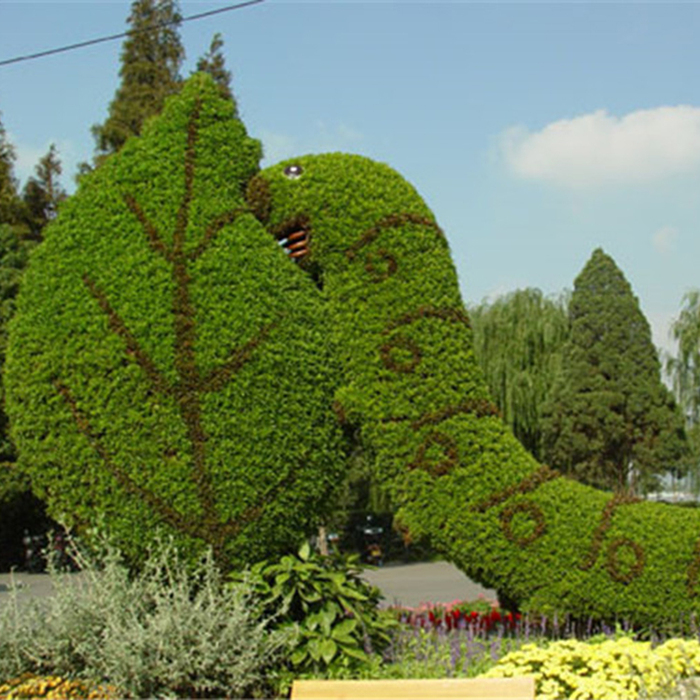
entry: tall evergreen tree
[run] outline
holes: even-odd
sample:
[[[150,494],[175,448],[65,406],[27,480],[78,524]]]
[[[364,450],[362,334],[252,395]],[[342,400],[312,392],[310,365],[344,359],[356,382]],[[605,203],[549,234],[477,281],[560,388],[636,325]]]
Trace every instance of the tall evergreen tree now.
[[[109,115],[104,124],[93,126],[97,154],[94,161],[99,164],[104,157],[119,150],[130,136],[139,134],[145,121],[150,117],[159,113],[167,97],[178,91],[181,84],[179,72],[185,54],[178,32],[181,17],[176,0],[135,0],[131,6],[131,12],[127,20],[130,27],[129,34],[123,45],[120,71],[121,83],[109,108]]]
[[[51,144],[49,150],[45,156],[41,158],[35,169],[35,176],[29,179],[24,188],[23,195],[26,219],[30,232],[31,237],[35,240],[40,240],[42,231],[46,224],[56,216],[59,204],[68,196],[58,180],[62,172],[62,167],[55,144]]]
[[[9,143],[4,126],[0,119],[0,224],[15,224],[20,220],[22,205],[17,190],[17,182],[14,175],[14,168],[15,154],[14,147]]]
[[[212,39],[208,52],[198,60],[196,68],[198,72],[205,72],[211,75],[219,88],[222,95],[228,99],[233,99],[233,94],[231,88],[231,72],[225,68],[225,58],[222,51],[224,43],[221,33],[216,33]]]
[[[628,282],[611,257],[597,248],[576,279],[569,307],[570,337],[564,349],[562,373],[545,410],[545,457],[553,466],[590,485],[615,490],[645,491],[654,485],[658,474],[679,466],[687,448],[682,416],[670,392],[661,381],[659,360],[651,338],[650,327]]]
[[[565,295],[555,298],[546,298],[539,289],[528,288],[510,293],[495,300],[470,308],[470,315],[474,336],[474,350],[489,387],[491,396],[518,439],[537,459],[541,459],[542,419],[542,406],[550,394],[554,381],[561,369],[561,351],[568,334],[567,301]]]

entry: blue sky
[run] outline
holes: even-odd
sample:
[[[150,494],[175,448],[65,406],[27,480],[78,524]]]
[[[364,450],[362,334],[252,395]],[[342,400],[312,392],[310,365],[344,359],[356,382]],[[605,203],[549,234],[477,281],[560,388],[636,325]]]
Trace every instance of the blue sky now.
[[[241,114],[250,133],[263,141],[267,164],[295,155],[333,150],[360,153],[392,165],[417,187],[434,211],[452,246],[466,303],[525,287],[537,287],[549,295],[570,287],[596,246],[613,256],[631,284],[653,329],[656,344],[671,349],[667,326],[680,311],[683,294],[700,283],[700,3],[561,2],[383,2],[267,0],[261,4],[182,25],[180,32],[188,56],[182,73],[187,76],[217,30],[222,33]],[[77,163],[92,156],[91,124],[103,121],[117,85],[121,40],[42,59],[0,67],[0,109],[4,126],[17,150],[16,175],[24,181],[38,160],[55,141],[65,164],[64,183],[70,190]],[[130,1],[18,2],[0,0],[0,60],[125,30]],[[232,3],[181,1],[184,16],[223,7]]]

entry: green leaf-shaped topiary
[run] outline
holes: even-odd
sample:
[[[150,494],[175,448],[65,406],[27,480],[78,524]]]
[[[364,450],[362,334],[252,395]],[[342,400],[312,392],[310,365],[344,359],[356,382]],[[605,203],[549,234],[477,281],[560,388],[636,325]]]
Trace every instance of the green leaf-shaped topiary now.
[[[248,210],[243,195],[246,183],[257,170],[261,148],[235,116],[235,103],[222,98],[210,77],[197,74],[167,104],[162,114],[94,173],[84,179],[32,259],[18,302],[7,359],[7,406],[23,466],[53,515],[70,526],[106,526],[123,548],[137,559],[160,527],[177,533],[182,542],[212,545],[220,561],[229,564],[260,559],[296,546],[327,508],[342,465],[341,437],[331,409],[335,364],[317,287],[294,264]]]

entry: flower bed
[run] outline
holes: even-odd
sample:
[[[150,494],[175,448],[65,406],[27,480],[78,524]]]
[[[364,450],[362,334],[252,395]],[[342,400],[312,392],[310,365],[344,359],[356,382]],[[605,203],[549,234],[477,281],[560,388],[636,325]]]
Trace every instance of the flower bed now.
[[[416,607],[407,607],[399,606],[391,608],[400,622],[416,628],[427,629],[442,629],[446,630],[467,629],[478,634],[488,634],[495,631],[504,632],[514,632],[522,623],[523,619],[520,613],[503,612],[496,603],[481,598],[474,601],[455,601],[445,604],[426,603]]]

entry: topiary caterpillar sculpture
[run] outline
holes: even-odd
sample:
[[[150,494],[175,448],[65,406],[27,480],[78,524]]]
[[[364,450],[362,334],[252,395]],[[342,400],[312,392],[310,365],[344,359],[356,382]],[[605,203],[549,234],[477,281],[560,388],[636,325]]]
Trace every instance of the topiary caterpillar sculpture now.
[[[503,424],[489,399],[473,355],[470,331],[446,241],[429,210],[411,186],[388,167],[357,156],[334,154],[303,157],[268,168],[250,182],[247,199],[274,237],[301,245],[301,263],[321,288],[343,372],[334,402],[341,420],[359,429],[362,441],[375,456],[377,472],[399,506],[397,517],[410,534],[427,535],[439,550],[473,578],[495,588],[527,609],[650,624],[678,622],[681,615],[699,612],[700,522],[699,513],[613,495],[585,487],[534,461]]]
[[[254,561],[296,545],[323,513],[343,465],[341,433],[331,409],[336,367],[316,286],[300,272],[244,205],[245,184],[258,169],[260,143],[248,137],[230,101],[221,99],[212,80],[196,75],[146,130],[85,180],[50,229],[28,268],[12,329],[6,369],[8,409],[23,465],[54,516],[72,526],[104,525],[133,559],[141,557],[159,527],[176,533],[185,545],[208,543],[224,564]]]
[[[196,76],[143,133],[85,181],[48,232],[28,270],[13,325],[5,375],[13,434],[24,466],[56,516],[69,524],[105,524],[124,548],[138,558],[161,526],[177,533],[185,544],[210,543],[224,563],[250,562],[294,543],[322,513],[342,469],[342,442],[335,416],[359,429],[410,533],[425,534],[469,575],[533,609],[650,623],[677,622],[679,615],[699,610],[700,518],[696,513],[626,499],[584,487],[533,461],[498,419],[474,361],[468,324],[446,242],[430,211],[410,185],[391,169],[359,157],[335,155],[304,158],[274,167],[255,177],[260,151],[208,78]],[[297,267],[250,212],[242,196],[248,181],[249,205],[301,262]]]

